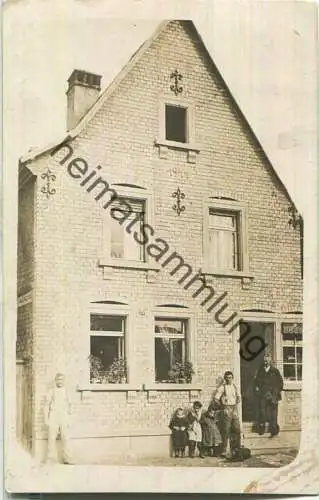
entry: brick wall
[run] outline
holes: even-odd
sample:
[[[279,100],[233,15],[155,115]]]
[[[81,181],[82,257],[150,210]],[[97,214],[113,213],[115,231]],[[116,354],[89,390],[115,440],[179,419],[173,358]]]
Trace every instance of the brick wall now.
[[[17,324],[17,334],[16,353],[17,359],[23,360],[24,359],[30,359],[32,356],[32,345],[33,341],[32,330],[32,302],[18,307]]]
[[[273,310],[277,315],[301,309],[302,293],[299,257],[299,234],[288,225],[289,200],[263,155],[254,142],[247,127],[234,107],[217,74],[210,72],[211,67],[204,54],[197,50],[198,43],[180,23],[172,22],[163,31],[72,145],[75,156],[86,159],[91,169],[97,165],[102,165],[101,175],[110,183],[136,184],[146,188],[153,194],[156,236],[164,239],[196,269],[203,266],[203,200],[213,196],[232,197],[246,204],[248,217],[248,242],[250,271],[254,278],[248,287],[243,287],[241,278],[215,277],[212,282],[218,292],[228,291],[229,310],[234,311],[251,308]],[[162,269],[153,283],[144,270],[102,268],[97,264],[102,255],[103,210],[89,193],[67,174],[66,165],[59,165],[63,152],[55,157],[44,156],[34,162],[33,168],[39,175],[49,167],[56,175],[56,194],[47,198],[41,191],[41,180],[38,187],[39,200],[37,210],[35,353],[36,379],[36,436],[44,437],[42,406],[48,383],[59,369],[66,373],[74,404],[74,424],[71,430],[74,436],[103,436],[152,429],[166,429],[170,414],[177,405],[190,405],[188,391],[157,392],[153,398],[145,391],[136,392],[131,402],[127,402],[127,392],[84,392],[83,397],[74,389],[88,377],[90,303],[99,300],[119,301],[127,304],[135,327],[129,332],[136,352],[129,361],[138,387],[150,380],[153,363],[153,319],[155,306],[171,303],[183,305],[194,320],[196,382],[204,389],[200,397],[206,405],[222,373],[239,362],[238,346],[233,335],[228,334],[188,291],[184,290]],[[187,151],[168,149],[166,160],[161,158],[153,140],[159,136],[159,101],[172,98],[170,75],[176,68],[183,76],[183,98],[194,104],[196,141],[200,149],[195,165],[187,162]],[[185,193],[185,211],[178,217],[173,210],[173,193],[178,187]]]
[[[29,180],[19,191],[19,207],[18,230],[18,267],[17,271],[18,281],[18,296],[27,292],[32,288],[33,276],[34,244],[33,240],[34,232],[34,180]]]

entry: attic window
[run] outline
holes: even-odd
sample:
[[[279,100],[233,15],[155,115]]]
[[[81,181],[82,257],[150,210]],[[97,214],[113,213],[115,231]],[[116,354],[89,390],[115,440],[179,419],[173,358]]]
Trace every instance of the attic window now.
[[[195,113],[194,104],[188,100],[182,99],[171,99],[169,100],[161,99],[159,109],[159,135],[155,140],[153,144],[159,148],[159,157],[165,159],[169,157],[170,151],[179,152],[181,159],[185,159],[187,163],[196,163],[196,158],[200,150],[195,141]]]
[[[188,142],[187,131],[187,108],[179,106],[165,104],[165,138],[166,140],[184,143]]]

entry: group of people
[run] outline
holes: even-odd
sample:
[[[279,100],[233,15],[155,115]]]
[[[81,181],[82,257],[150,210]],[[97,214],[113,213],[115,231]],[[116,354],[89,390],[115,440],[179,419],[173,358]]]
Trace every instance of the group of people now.
[[[207,411],[203,411],[203,407],[201,401],[195,401],[190,411],[186,413],[182,408],[178,408],[171,419],[169,426],[172,432],[172,438],[173,452],[175,457],[185,457],[186,446],[188,449],[188,456],[194,458],[197,450],[200,457],[211,456],[226,456],[228,441],[232,452],[240,448],[240,423],[237,408],[240,398],[235,384],[233,380],[233,373],[227,370],[224,375],[224,381],[218,389],[212,401],[208,407]]]
[[[219,386],[207,410],[203,412],[203,407],[201,401],[195,401],[187,413],[181,408],[177,409],[169,425],[172,432],[172,440],[175,456],[183,457],[187,447],[189,457],[194,457],[198,451],[200,456],[207,456],[226,455],[227,449],[229,443],[231,454],[235,455],[241,447],[241,432],[238,405],[240,401],[240,396],[231,371],[225,371],[223,383]],[[68,422],[71,409],[70,401],[65,386],[65,376],[61,373],[57,373],[55,377],[55,383],[46,400],[44,411],[45,423],[48,429],[48,447],[47,458],[54,461],[56,452],[56,438],[60,437],[62,444],[63,459],[64,463],[71,463],[69,440],[69,427]],[[278,417],[278,401],[280,401],[283,388],[283,380],[278,369],[273,366],[269,355],[265,354],[263,363],[258,372],[255,381],[255,389],[258,400],[258,411],[259,434],[264,434],[266,421],[269,425],[268,429],[271,437],[279,434]]]
[[[206,411],[202,411],[203,407],[201,401],[195,401],[191,409],[186,413],[181,407],[176,410],[169,424],[171,433],[174,457],[184,457],[187,447],[189,457],[194,458],[197,450],[200,457],[211,456],[219,456],[226,457],[228,444],[230,449],[230,457],[239,457],[242,445],[240,420],[238,412],[238,405],[240,401],[239,391],[234,383],[234,377],[232,371],[225,371],[223,379]],[[264,434],[266,429],[266,422],[268,422],[268,429],[271,438],[279,434],[278,415],[278,403],[281,399],[281,392],[283,388],[283,380],[279,370],[272,365],[270,354],[265,353],[262,365],[255,378],[255,392],[257,400],[258,414],[258,431],[260,435]]]

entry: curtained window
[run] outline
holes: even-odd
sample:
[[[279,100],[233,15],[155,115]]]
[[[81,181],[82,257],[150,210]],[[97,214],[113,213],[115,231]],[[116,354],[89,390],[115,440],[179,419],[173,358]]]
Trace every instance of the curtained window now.
[[[239,260],[238,229],[238,214],[234,212],[219,211],[211,208],[209,208],[208,229],[208,264],[210,269],[229,270],[240,270]]]
[[[120,199],[113,202],[111,206],[110,213],[113,213],[116,218],[120,219],[122,214],[127,216],[122,224],[110,215],[110,255],[112,259],[122,259],[132,261],[145,261],[145,250],[144,246],[136,241],[133,235],[136,233],[136,238],[142,242],[142,228],[145,221],[145,200],[130,199],[124,198],[123,199],[127,205],[120,204]],[[125,229],[135,220],[136,221],[129,232]]]
[[[172,382],[172,373],[177,363],[184,363],[187,359],[187,320],[183,319],[165,318],[155,318],[155,382]]]

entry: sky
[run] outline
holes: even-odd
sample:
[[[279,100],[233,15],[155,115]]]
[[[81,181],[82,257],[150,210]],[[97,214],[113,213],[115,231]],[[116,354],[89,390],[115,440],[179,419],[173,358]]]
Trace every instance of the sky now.
[[[316,167],[316,5],[307,2],[218,0],[212,1],[179,1],[127,0],[121,3],[109,0],[6,0],[4,9],[3,48],[4,94],[4,157],[10,173],[16,171],[18,159],[32,147],[41,147],[63,137],[66,125],[66,99],[67,79],[75,67],[102,75],[102,88],[108,85],[135,51],[154,31],[162,19],[173,18],[193,19],[213,59],[283,182],[301,212],[306,211],[308,186],[305,182],[305,172],[314,174]]]

